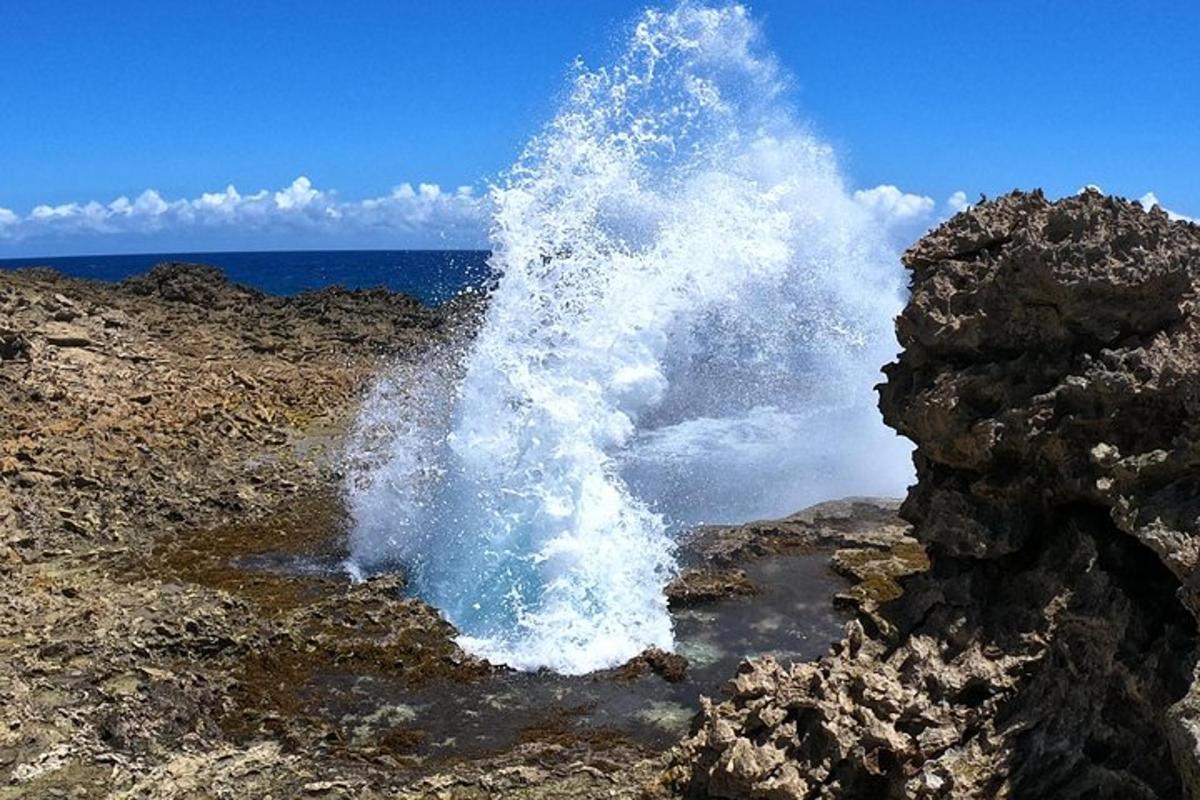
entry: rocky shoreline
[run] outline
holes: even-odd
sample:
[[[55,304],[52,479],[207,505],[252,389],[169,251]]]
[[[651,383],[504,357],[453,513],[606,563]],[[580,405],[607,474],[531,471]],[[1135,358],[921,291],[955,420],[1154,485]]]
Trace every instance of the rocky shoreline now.
[[[437,336],[450,311],[425,308],[412,298],[381,291],[329,290],[282,299],[230,284],[213,268],[171,263],[118,285],[70,279],[42,269],[0,273],[0,380],[6,400],[0,410],[0,568],[5,583],[0,618],[0,704],[5,708],[0,744],[0,796],[190,796],[207,791],[244,793],[242,768],[260,770],[266,762],[303,777],[275,740],[238,748],[229,737],[243,663],[293,632],[234,593],[198,580],[184,567],[164,569],[168,552],[204,532],[274,517],[337,485],[334,447],[360,395],[383,361]],[[388,603],[391,593],[369,585],[360,591]],[[437,615],[424,608],[420,624],[437,631]]]
[[[1039,193],[1015,193],[956,216],[907,252],[913,295],[897,326],[904,350],[880,390],[885,420],[915,442],[919,482],[902,504],[854,499],[820,505],[783,520],[695,530],[683,545],[683,569],[667,594],[677,612],[760,601],[762,564],[815,554],[844,580],[835,599],[849,619],[842,639],[816,661],[748,660],[719,695],[701,701],[689,733],[659,748],[615,729],[577,725],[578,709],[521,720],[505,745],[460,755],[414,718],[408,696],[435,690],[487,696],[504,671],[462,653],[437,611],[404,593],[399,575],[353,584],[333,570],[346,545],[337,448],[360,398],[388,363],[419,356],[473,310],[459,305],[430,309],[401,294],[333,289],[281,299],[228,283],[215,269],[173,263],[117,285],[75,280],[42,269],[0,273],[0,640],[0,798],[405,797],[489,798],[1180,797],[1200,793],[1200,710],[1195,687],[1200,448],[1200,229],[1092,192],[1051,203]],[[649,651],[626,666],[588,679],[608,688],[690,680],[687,658]]]
[[[636,797],[661,786],[659,752],[617,734],[598,738],[539,721],[500,753],[434,763],[421,755],[421,736],[399,705],[354,720],[330,713],[310,691],[321,674],[359,674],[417,689],[434,683],[469,686],[495,670],[458,650],[451,629],[430,606],[404,595],[399,577],[349,584],[343,577],[289,571],[288,558],[312,563],[343,556],[344,513],[338,495],[338,445],[358,400],[384,364],[420,353],[472,310],[457,306],[433,309],[386,291],[327,290],[291,298],[275,298],[229,283],[212,268],[171,263],[117,285],[71,279],[43,269],[0,273],[0,380],[10,401],[0,410],[0,572],[3,576],[0,676],[0,797],[493,796]],[[702,531],[692,549],[695,566],[670,588],[673,600],[701,605],[748,590],[741,566],[771,553],[835,549],[860,543],[877,550],[904,533],[891,506],[830,506],[757,537],[754,526]],[[603,680],[681,680],[687,660],[651,651]],[[855,513],[865,515],[861,530],[838,532]],[[863,536],[883,520],[893,521],[890,533]]]

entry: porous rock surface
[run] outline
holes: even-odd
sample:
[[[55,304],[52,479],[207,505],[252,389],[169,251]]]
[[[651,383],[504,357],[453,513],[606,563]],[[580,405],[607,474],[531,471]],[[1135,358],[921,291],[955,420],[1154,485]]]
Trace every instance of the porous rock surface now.
[[[931,570],[901,580],[902,596],[859,615],[840,644],[821,662],[786,666],[767,660],[745,663],[723,703],[706,703],[691,735],[671,755],[666,781],[684,796],[730,798],[920,797],[1089,797],[1142,798],[1200,796],[1200,689],[1195,688],[1196,621],[1200,600],[1200,227],[1090,191],[1052,203],[1039,192],[1010,194],[956,216],[916,244],[903,258],[912,274],[912,296],[897,325],[903,351],[880,390],[885,421],[916,443],[917,482],[901,510],[931,559]]]
[[[154,531],[184,522],[189,527],[252,515],[274,506],[321,471],[309,456],[323,426],[338,426],[377,369],[381,356],[401,352],[429,337],[442,321],[440,315],[412,298],[382,290],[350,291],[335,289],[279,298],[228,282],[218,269],[197,265],[165,264],[118,285],[67,278],[49,270],[0,271],[0,521],[8,508],[14,517],[0,536],[0,561],[37,561],[49,551],[137,545]]]
[[[649,746],[612,730],[575,728],[573,708],[543,710],[490,749],[457,755],[453,741],[433,737],[416,709],[433,692],[477,691],[499,671],[461,651],[455,632],[436,610],[403,592],[399,576],[380,576],[359,584],[314,567],[344,558],[344,509],[333,492],[345,461],[336,457],[341,434],[365,388],[396,361],[437,368],[438,343],[477,323],[482,304],[465,298],[435,310],[389,292],[329,290],[288,298],[272,297],[230,283],[215,268],[171,263],[118,285],[71,279],[46,270],[0,271],[0,658],[0,798],[143,798],[147,800],[262,797],[365,798],[638,798],[659,789],[660,745]],[[865,609],[896,592],[894,576],[925,567],[924,557],[891,503],[861,499],[821,505],[786,519],[698,531],[689,568],[671,588],[672,602],[696,606],[758,591],[742,568],[759,558],[802,552],[826,552],[851,584],[841,601]],[[593,679],[625,683],[689,679],[684,657],[654,650]]]
[[[49,270],[0,270],[0,800],[59,798],[178,800],[262,798],[636,798],[658,769],[653,754],[614,738],[602,747],[549,734],[464,761],[436,759],[406,700],[432,684],[454,688],[487,678],[495,669],[460,650],[452,627],[432,607],[402,592],[403,578],[385,575],[352,585],[340,574],[289,569],[344,558],[344,510],[335,493],[344,464],[338,449],[364,391],[395,362],[425,363],[446,339],[477,323],[482,301],[465,296],[435,309],[386,290],[329,290],[276,298],[229,282],[219,270],[199,265],[167,264],[120,284],[72,279]],[[648,669],[677,674],[683,659],[653,652],[642,660]],[[360,687],[379,683],[396,689],[386,702],[359,702]]]
[[[342,747],[299,706],[286,720],[278,712],[292,701],[279,685],[334,662],[384,667],[400,677],[441,667],[469,673],[478,668],[455,647],[436,611],[375,580],[354,587],[320,582],[302,595],[283,578],[251,577],[229,566],[231,554],[277,549],[329,530],[335,521],[314,518],[309,499],[337,483],[333,443],[382,363],[439,335],[445,313],[392,292],[331,290],[277,298],[229,282],[214,268],[169,263],[122,284],[77,280],[46,270],[0,271],[0,798],[358,796],[356,785],[338,783],[347,771],[313,761],[320,748]],[[226,537],[200,532],[234,522],[241,525]],[[310,757],[302,760],[285,750],[298,740]]]

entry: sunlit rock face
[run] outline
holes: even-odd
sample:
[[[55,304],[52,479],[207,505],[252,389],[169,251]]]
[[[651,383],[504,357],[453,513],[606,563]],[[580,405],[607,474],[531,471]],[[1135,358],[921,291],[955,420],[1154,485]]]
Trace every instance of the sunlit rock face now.
[[[1093,191],[1051,203],[1039,192],[1010,194],[959,215],[922,239],[904,257],[912,275],[912,296],[897,325],[903,350],[880,393],[885,420],[916,443],[917,482],[902,509],[933,563],[928,572],[905,579],[903,597],[854,623],[848,637],[821,665],[755,665],[741,677],[732,701],[706,709],[700,731],[676,752],[675,782],[717,796],[1176,797],[1197,792],[1196,611],[1200,516],[1200,228]]]

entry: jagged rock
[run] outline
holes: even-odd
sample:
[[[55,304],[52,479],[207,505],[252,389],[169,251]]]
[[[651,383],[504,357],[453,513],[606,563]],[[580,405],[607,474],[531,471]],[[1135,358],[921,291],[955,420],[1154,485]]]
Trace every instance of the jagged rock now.
[[[345,590],[328,604],[300,592],[293,608],[261,607],[225,591],[257,584],[231,567],[229,552],[193,553],[202,531],[267,518],[280,507],[295,508],[314,526],[309,499],[337,483],[328,444],[386,358],[437,336],[445,313],[389,292],[333,290],[296,297],[269,297],[230,284],[214,269],[174,265],[119,285],[68,278],[48,270],[0,270],[0,386],[0,577],[0,795],[7,797],[100,797],[299,796],[307,783],[335,782],[341,765],[310,768],[272,741],[230,742],[233,718],[256,735],[272,724],[270,701],[282,684],[301,692],[303,671],[354,662],[404,675],[483,669],[452,644],[447,624],[428,605],[400,596],[397,582],[373,581]],[[291,728],[308,752],[327,744],[322,728],[300,725],[300,709]],[[275,548],[294,540],[275,518],[263,537]],[[188,580],[201,563],[225,580]],[[269,353],[254,349],[261,336],[281,343]]]
[[[206,265],[177,262],[168,262],[156,266],[147,273],[126,279],[122,284],[123,288],[132,293],[145,296],[154,296],[164,300],[202,306],[219,311],[238,301],[264,299],[265,295],[259,291],[231,283],[219,269]]]
[[[29,344],[24,336],[16,332],[0,330],[0,360],[15,360],[28,358]]]
[[[38,533],[28,544],[39,550],[76,546],[79,538],[112,542],[187,523],[198,527],[220,521],[219,516],[258,514],[317,474],[308,459],[296,459],[293,445],[313,422],[346,414],[385,356],[406,350],[437,334],[446,313],[390,292],[331,290],[292,297],[272,297],[229,283],[218,269],[169,263],[119,285],[68,278],[48,270],[0,271],[0,305],[5,309],[0,337],[0,375],[7,389],[0,411],[0,477],[18,490],[23,501],[14,509],[23,526]],[[64,496],[80,513],[66,519],[56,511]],[[256,462],[253,479],[241,480],[244,463]],[[249,484],[230,494],[232,484]]]
[[[56,347],[65,348],[87,347],[93,345],[93,337],[85,327],[58,321],[53,321],[43,325],[37,332],[43,336],[48,344]]]
[[[1200,796],[1200,693],[1194,688],[1200,580],[1200,228],[1092,191],[1053,203],[1036,192],[1011,194],[954,217],[907,252],[913,294],[897,325],[903,351],[880,390],[885,421],[916,442],[918,480],[901,510],[930,559],[930,569],[898,581],[900,594],[849,626],[847,638],[819,663],[785,667],[766,660],[745,665],[728,702],[705,705],[696,732],[675,750],[666,777],[686,796],[762,797],[795,769],[797,797],[968,797],[1143,798]],[[751,758],[765,750],[785,754],[782,760]]]
[[[670,683],[678,683],[687,677],[688,661],[684,656],[667,652],[659,648],[654,647],[647,649],[621,667],[618,671],[618,677],[622,680],[632,680],[647,672],[653,673]]]
[[[744,570],[731,568],[720,569],[691,567],[684,570],[667,586],[666,593],[672,608],[681,608],[704,603],[723,598],[741,596],[753,596],[761,590],[749,579]]]

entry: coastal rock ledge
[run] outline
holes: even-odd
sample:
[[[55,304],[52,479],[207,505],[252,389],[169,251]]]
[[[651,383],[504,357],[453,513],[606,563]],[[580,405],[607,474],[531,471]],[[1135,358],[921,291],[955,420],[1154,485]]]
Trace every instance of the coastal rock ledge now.
[[[666,780],[685,795],[727,798],[946,797],[1162,798],[1200,796],[1200,695],[1195,674],[1200,577],[1200,227],[1092,191],[1051,203],[1039,192],[1010,194],[958,215],[924,238],[903,256],[912,276],[912,296],[897,325],[903,352],[879,389],[886,422],[916,443],[918,481],[901,509],[932,561],[930,570],[902,580],[903,596],[857,617],[842,642],[821,662],[784,667],[768,660],[744,664],[725,703],[705,705],[692,734],[671,755]]]

